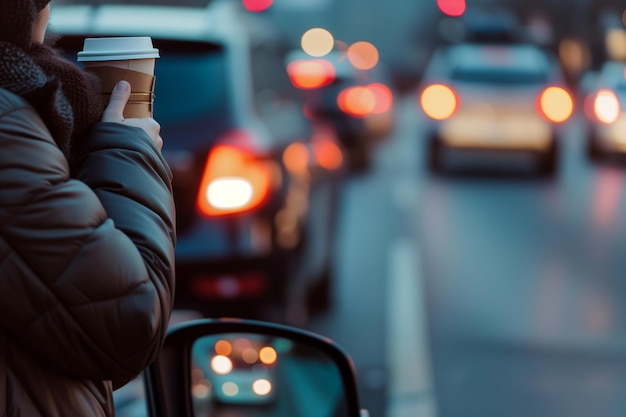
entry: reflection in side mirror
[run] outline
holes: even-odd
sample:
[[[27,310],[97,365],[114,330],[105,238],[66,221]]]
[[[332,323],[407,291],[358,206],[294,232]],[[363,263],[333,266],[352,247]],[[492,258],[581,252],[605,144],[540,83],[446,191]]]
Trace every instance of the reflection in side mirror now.
[[[293,327],[267,322],[233,319],[199,319],[180,324],[170,329],[161,353],[155,362],[149,366],[144,375],[150,417],[359,417],[361,413],[357,391],[354,367],[350,357],[335,343],[319,335]]]
[[[193,342],[191,358],[192,396],[194,417],[215,416],[266,416],[337,417],[348,416],[347,398],[344,392],[340,371],[330,357],[320,350],[284,337],[274,337],[251,333],[227,333],[202,337]]]

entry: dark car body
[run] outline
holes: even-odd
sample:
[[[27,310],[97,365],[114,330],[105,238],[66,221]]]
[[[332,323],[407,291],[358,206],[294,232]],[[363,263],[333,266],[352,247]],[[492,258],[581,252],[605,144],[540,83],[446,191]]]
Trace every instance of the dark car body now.
[[[284,71],[281,39],[265,21],[243,11],[240,4],[228,1],[192,2],[163,6],[145,2],[85,6],[85,2],[57,2],[53,11],[50,29],[62,36],[57,44],[72,56],[81,48],[84,37],[121,36],[150,36],[160,53],[155,70],[156,78],[154,116],[160,124],[164,145],[162,151],[174,174],[173,186],[177,212],[176,266],[177,270],[176,308],[197,310],[206,315],[234,314],[240,316],[260,314],[256,306],[279,307],[281,316],[269,318],[285,321],[285,311],[302,309],[310,290],[328,283],[332,250],[334,213],[343,157],[332,126],[310,122],[304,115],[295,90]]]

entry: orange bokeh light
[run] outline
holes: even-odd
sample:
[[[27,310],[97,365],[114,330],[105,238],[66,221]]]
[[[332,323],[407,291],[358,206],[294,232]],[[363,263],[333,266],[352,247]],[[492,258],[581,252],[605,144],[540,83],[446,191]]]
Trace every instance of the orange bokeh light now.
[[[452,116],[458,108],[460,100],[455,91],[451,88],[442,84],[434,84],[425,88],[420,97],[420,104],[426,115],[435,120],[444,120]]]
[[[357,69],[366,70],[373,68],[378,64],[379,58],[379,53],[376,47],[368,42],[362,41],[351,44],[347,51],[347,57],[351,64]]]
[[[337,144],[330,138],[324,134],[318,134],[312,138],[312,143],[314,155],[319,165],[326,169],[331,170],[337,169],[342,165],[343,159],[343,155],[341,150]]]
[[[337,99],[337,103],[340,109],[346,113],[358,117],[363,117],[369,114],[374,110],[376,103],[376,98],[373,92],[368,87],[362,86],[356,86],[347,88],[340,92]]]
[[[382,114],[388,112],[391,108],[393,104],[393,95],[389,87],[381,83],[374,83],[367,86],[373,93],[375,97],[375,106],[371,113],[378,114]]]
[[[562,88],[558,87],[549,87],[539,96],[539,105],[542,112],[545,117],[552,122],[559,123],[566,121],[572,115],[574,104],[570,94]]]
[[[309,152],[306,145],[298,142],[294,142],[287,147],[283,152],[283,162],[286,168],[291,172],[297,174],[304,174],[307,172],[309,160]]]

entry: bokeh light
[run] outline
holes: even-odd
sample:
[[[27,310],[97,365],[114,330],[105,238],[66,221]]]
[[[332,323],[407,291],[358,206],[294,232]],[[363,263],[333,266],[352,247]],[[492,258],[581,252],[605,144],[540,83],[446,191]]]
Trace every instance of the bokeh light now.
[[[323,57],[333,50],[335,42],[333,35],[327,30],[322,28],[313,28],[304,33],[301,38],[301,48],[309,55],[315,57]]]
[[[242,352],[242,358],[245,362],[249,364],[253,364],[257,362],[258,360],[258,354],[257,350],[251,347],[246,349]]]
[[[541,109],[546,117],[552,122],[559,123],[566,121],[571,115],[573,111],[573,101],[569,93],[562,88],[558,87],[549,87],[540,95],[540,103]]]
[[[227,341],[225,340],[221,340],[215,343],[215,351],[218,355],[229,356],[232,351],[232,345]]]
[[[343,160],[343,155],[341,150],[337,144],[330,138],[323,134],[320,134],[313,137],[312,140],[313,151],[318,164],[322,167],[328,170],[334,170],[341,167]]]
[[[441,12],[449,16],[454,17],[458,17],[464,14],[466,7],[466,0],[437,0],[437,4]]]
[[[606,89],[601,89],[597,94],[593,104],[594,113],[598,120],[604,123],[609,124],[615,122],[617,119],[621,110],[618,99],[613,91]]]
[[[252,388],[254,393],[260,396],[264,396],[269,394],[272,390],[272,385],[270,381],[266,379],[258,379],[253,382]]]
[[[375,106],[371,113],[378,114],[382,114],[387,112],[391,109],[393,102],[393,94],[389,87],[384,84],[380,83],[373,83],[368,86],[373,93],[375,97]]]
[[[222,374],[222,375],[230,373],[233,367],[231,360],[227,357],[220,355],[216,355],[211,361],[211,367],[214,372],[218,374]]]
[[[346,113],[356,117],[363,117],[369,114],[374,110],[376,103],[376,98],[373,92],[368,88],[364,86],[356,86],[345,89],[338,94],[337,103],[341,110]]]
[[[276,362],[277,358],[277,353],[275,349],[271,347],[267,346],[261,349],[259,353],[259,358],[262,363],[266,365],[274,364]]]
[[[614,29],[610,29],[606,34],[605,39],[606,49],[610,59],[618,61],[622,61],[626,60],[626,29],[622,28],[616,28]]]
[[[298,142],[293,142],[283,152],[283,162],[286,168],[291,172],[295,174],[304,174],[308,171],[309,157],[310,157],[308,149],[305,144]]]
[[[243,5],[246,10],[253,12],[259,12],[267,10],[273,3],[273,0],[242,0]]]
[[[420,97],[420,104],[426,114],[433,119],[438,120],[445,120],[454,114],[459,104],[459,100],[455,92],[448,86],[441,84],[433,84],[424,89]]]
[[[233,382],[225,382],[222,386],[222,390],[223,394],[227,396],[232,397],[236,396],[239,392],[239,387]]]
[[[298,88],[303,89],[313,89],[322,87],[332,82],[335,78],[335,69],[331,62],[324,59],[312,59],[310,60],[297,60],[292,62],[287,65],[287,73],[293,85]]]
[[[585,43],[577,39],[565,38],[560,41],[558,49],[559,58],[564,70],[568,73],[577,76],[590,67],[590,54]]]
[[[350,45],[347,51],[347,57],[351,64],[357,69],[366,70],[373,68],[378,64],[379,56],[377,48],[369,42],[361,41]]]

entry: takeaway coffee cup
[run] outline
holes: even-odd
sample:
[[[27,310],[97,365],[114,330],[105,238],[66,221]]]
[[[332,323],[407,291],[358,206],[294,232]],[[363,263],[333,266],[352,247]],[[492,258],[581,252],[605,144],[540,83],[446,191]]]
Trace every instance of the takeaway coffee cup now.
[[[131,95],[124,110],[124,117],[128,118],[137,117],[153,117],[154,90],[155,80],[154,74],[155,60],[160,57],[158,49],[154,48],[150,37],[106,37],[104,38],[88,38],[84,40],[83,50],[78,53],[77,59],[87,71],[93,72],[101,79],[102,87],[102,96],[104,104],[108,103],[113,89],[116,83],[121,80],[127,80],[131,86]]]

